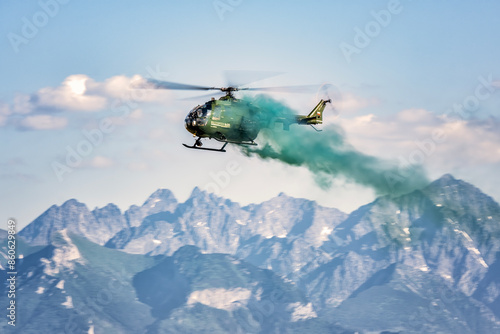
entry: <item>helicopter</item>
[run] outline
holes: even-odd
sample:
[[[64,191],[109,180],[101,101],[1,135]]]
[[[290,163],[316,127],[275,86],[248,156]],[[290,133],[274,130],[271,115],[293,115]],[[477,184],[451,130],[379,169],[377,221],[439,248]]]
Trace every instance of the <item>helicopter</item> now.
[[[233,93],[240,90],[265,91],[273,90],[280,91],[291,87],[248,88],[231,86],[225,87],[217,87],[199,86],[158,80],[148,79],[146,89],[194,90],[218,90],[226,94],[218,99],[212,97],[211,100],[195,107],[185,117],[184,124],[187,131],[197,137],[193,145],[183,144],[186,148],[222,152],[226,152],[225,148],[227,144],[248,145],[258,145],[255,140],[261,129],[273,127],[275,123],[282,123],[284,130],[288,131],[291,124],[310,125],[317,131],[322,131],[315,128],[314,125],[322,124],[324,111],[326,104],[331,103],[331,99],[321,99],[308,115],[283,115],[272,117],[266,117],[264,110],[245,100],[236,98]],[[223,143],[222,148],[213,148],[203,147],[202,138],[213,139]],[[299,90],[301,85],[292,87]]]

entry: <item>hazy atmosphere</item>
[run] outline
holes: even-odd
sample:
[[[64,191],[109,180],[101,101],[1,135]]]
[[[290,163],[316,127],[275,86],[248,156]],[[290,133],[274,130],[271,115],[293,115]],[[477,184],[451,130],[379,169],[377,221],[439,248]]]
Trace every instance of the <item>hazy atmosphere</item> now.
[[[348,2],[344,1],[199,1],[195,2],[153,1],[145,5],[132,1],[111,2],[48,1],[5,1],[0,4],[1,50],[0,112],[1,140],[1,204],[4,217],[17,217],[19,226],[25,226],[51,205],[74,197],[92,207],[105,205],[112,200],[124,210],[133,204],[139,204],[157,188],[169,188],[181,200],[186,199],[194,187],[207,188],[242,204],[264,201],[280,193],[315,200],[324,205],[349,211],[374,199],[374,190],[341,174],[331,180],[331,187],[320,187],[306,167],[288,166],[278,162],[245,156],[233,146],[226,155],[185,149],[180,143],[192,144],[192,136],[184,129],[183,119],[191,108],[208,100],[209,96],[187,100],[181,99],[197,93],[178,91],[156,91],[145,94],[134,93],[129,88],[134,76],[210,86],[225,86],[224,70],[272,71],[283,73],[249,86],[303,85],[329,83],[337,87],[339,93],[333,101],[337,114],[325,110],[325,127],[332,125],[339,128],[354,151],[389,161],[401,169],[422,165],[431,180],[448,172],[473,183],[497,199],[500,195],[497,185],[500,155],[498,73],[497,3],[464,1],[454,4],[407,1]],[[317,104],[317,94],[311,91],[303,93],[272,93],[273,97],[298,113],[307,114]],[[238,165],[228,182],[216,177],[234,163]]]

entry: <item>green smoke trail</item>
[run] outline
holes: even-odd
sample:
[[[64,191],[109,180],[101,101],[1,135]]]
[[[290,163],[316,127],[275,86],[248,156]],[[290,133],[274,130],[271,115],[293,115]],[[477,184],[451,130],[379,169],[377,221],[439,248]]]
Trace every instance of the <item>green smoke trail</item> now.
[[[424,169],[420,167],[415,167],[410,170],[403,170],[396,163],[361,153],[354,148],[346,139],[343,129],[338,126],[328,126],[321,132],[317,132],[307,126],[292,125],[289,131],[284,131],[279,123],[262,130],[258,136],[259,147],[252,147],[242,146],[242,152],[248,156],[258,156],[264,159],[274,159],[290,165],[307,167],[313,174],[318,185],[323,188],[330,188],[333,179],[343,177],[348,181],[373,188],[378,195],[397,195],[410,192],[423,187],[429,183]],[[244,100],[259,108],[261,121],[265,123],[272,122],[273,118],[297,115],[289,107],[265,95],[259,95],[255,97],[245,97]],[[328,117],[327,112],[324,117]]]

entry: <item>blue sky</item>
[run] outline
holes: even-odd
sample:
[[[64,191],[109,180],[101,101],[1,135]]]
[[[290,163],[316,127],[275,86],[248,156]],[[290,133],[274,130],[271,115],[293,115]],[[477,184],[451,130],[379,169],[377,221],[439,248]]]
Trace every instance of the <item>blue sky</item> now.
[[[119,2],[42,0],[38,1],[3,1],[0,5],[0,139],[4,144],[0,147],[1,210],[5,218],[15,217],[23,227],[50,206],[74,197],[92,208],[114,202],[124,209],[133,204],[141,204],[156,188],[169,188],[183,201],[195,186],[206,188],[216,184],[221,195],[242,203],[259,202],[283,192],[293,196],[313,199],[322,204],[350,211],[374,198],[371,190],[339,180],[328,190],[319,189],[308,171],[243,156],[234,149],[223,155],[189,151],[181,146],[181,142],[192,143],[191,135],[184,130],[182,120],[190,108],[205,101],[179,99],[193,93],[159,92],[131,100],[128,86],[134,76],[149,77],[154,71],[160,79],[204,85],[224,85],[224,70],[258,70],[284,72],[254,85],[291,85],[329,82],[337,86],[342,96],[335,104],[341,115],[327,119],[327,123],[342,125],[351,143],[360,151],[391,160],[410,159],[426,142],[430,152],[424,152],[422,161],[432,179],[448,172],[473,183],[499,200],[500,142],[498,116],[500,95],[497,91],[500,30],[498,19],[500,4],[494,1],[449,3],[442,1],[256,1],[240,0]],[[61,182],[53,169],[53,162],[64,162],[69,147],[75,149],[86,138],[84,132],[99,128],[99,121],[111,118],[113,128]],[[302,113],[307,113],[315,104],[315,93],[275,95]],[[342,51],[341,45],[355,46],[358,30],[369,34],[369,42],[347,59]],[[454,104],[470,103],[474,113],[452,118],[450,112]],[[127,115],[117,113],[112,106],[124,100],[131,102]],[[430,143],[433,131],[445,131],[446,140]],[[227,182],[219,178],[228,171],[229,166],[238,166]],[[375,16],[391,13],[387,24],[377,23]],[[40,25],[25,37],[27,23]],[[486,81],[489,87],[477,87]]]

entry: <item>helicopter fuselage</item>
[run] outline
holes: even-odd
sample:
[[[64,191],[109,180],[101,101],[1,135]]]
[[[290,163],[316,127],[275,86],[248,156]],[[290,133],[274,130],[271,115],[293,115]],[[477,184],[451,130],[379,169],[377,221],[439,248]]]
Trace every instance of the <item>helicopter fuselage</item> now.
[[[251,143],[257,136],[261,128],[265,126],[259,116],[259,109],[246,101],[236,99],[232,97],[226,96],[218,100],[213,99],[192,109],[185,118],[185,126],[187,130],[195,136],[201,138],[212,138],[221,141],[236,143]]]
[[[311,112],[307,115],[274,114],[268,111],[264,111],[247,101],[234,98],[230,93],[218,100],[213,99],[202,105],[198,105],[189,112],[185,119],[185,128],[197,138],[195,144],[191,146],[183,144],[185,147],[203,149],[207,150],[225,152],[224,148],[229,143],[241,145],[258,145],[253,141],[258,135],[261,129],[273,127],[275,123],[282,123],[284,130],[288,130],[291,124],[309,125],[313,126],[322,123],[323,112],[326,104],[332,102],[329,100],[321,100]],[[207,148],[201,148],[202,144],[201,139],[204,138],[214,139],[224,143],[223,147],[219,149]]]

